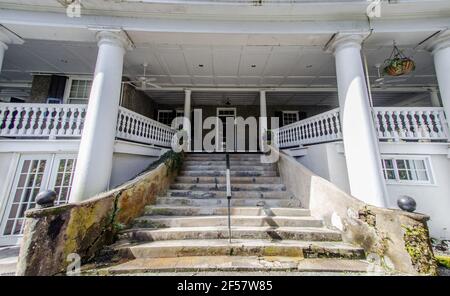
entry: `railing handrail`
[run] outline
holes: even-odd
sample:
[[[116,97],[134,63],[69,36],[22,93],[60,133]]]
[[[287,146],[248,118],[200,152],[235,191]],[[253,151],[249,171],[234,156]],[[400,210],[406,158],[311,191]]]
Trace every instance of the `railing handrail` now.
[[[442,107],[409,107],[405,106],[407,107],[373,107],[372,109],[375,111],[384,110],[389,111],[393,110],[391,111],[444,111],[444,108]]]
[[[0,108],[3,107],[19,106],[32,107],[46,107],[50,106],[52,107],[56,107],[60,106],[65,107],[82,108],[87,107],[87,104],[65,104],[45,103],[13,103],[1,102],[0,104]]]
[[[339,110],[340,108],[338,107],[322,113],[300,120],[290,124],[284,126],[279,128],[279,129],[283,129],[300,125],[303,123],[308,123],[315,120],[325,116],[329,114],[332,114]],[[277,130],[276,128],[275,130]]]
[[[119,106],[119,115],[121,110],[122,111],[123,111],[133,115],[134,116],[141,119],[151,123],[158,126],[165,128],[170,129],[175,131],[175,129],[170,126],[167,125],[155,120],[145,116],[136,112],[126,108],[122,106]]]

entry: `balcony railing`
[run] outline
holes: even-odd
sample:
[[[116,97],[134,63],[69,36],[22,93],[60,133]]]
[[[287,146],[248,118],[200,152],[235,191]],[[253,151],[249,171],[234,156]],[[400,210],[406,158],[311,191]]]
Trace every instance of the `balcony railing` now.
[[[443,108],[427,107],[375,107],[373,110],[374,123],[379,139],[383,141],[445,141],[449,139],[448,125],[445,117]],[[281,148],[335,141],[342,139],[342,131],[339,114],[339,107],[332,110],[291,124],[274,130],[277,140],[277,144]]]
[[[27,138],[34,137],[54,138],[59,137],[72,138],[80,137],[82,132],[84,119],[86,112],[87,105],[61,104],[16,104],[0,103],[0,136],[5,137],[18,137]]]
[[[119,107],[119,111],[117,129],[117,138],[149,144],[159,145],[165,147],[170,147],[172,138],[176,131],[168,126],[154,120],[122,107]]]
[[[61,104],[18,104],[0,103],[0,137],[23,138],[47,138],[51,139],[60,138],[80,138],[82,133],[87,109],[87,105]],[[141,143],[157,145],[170,148],[172,136],[176,132],[168,126],[134,112],[119,106],[119,111],[116,137],[122,139]]]

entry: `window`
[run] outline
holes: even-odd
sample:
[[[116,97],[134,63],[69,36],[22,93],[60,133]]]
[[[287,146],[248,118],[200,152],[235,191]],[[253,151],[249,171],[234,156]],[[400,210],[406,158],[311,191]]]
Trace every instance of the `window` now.
[[[432,183],[432,177],[430,171],[430,166],[428,158],[405,158],[383,157],[382,162],[384,177],[388,183],[411,183],[418,184],[416,183],[428,184]]]
[[[282,123],[284,127],[284,125],[288,125],[290,124],[298,121],[299,120],[298,118],[299,112],[297,111],[282,111]]]
[[[183,127],[183,123],[184,111],[182,110],[176,110],[176,115],[177,121],[176,119],[175,127],[177,130],[181,130]]]
[[[4,217],[2,219],[0,236],[4,238],[9,238],[8,242],[14,243],[18,236],[22,235],[24,227],[25,211],[34,208],[36,205],[35,200],[38,193],[49,188],[58,193],[54,205],[58,205],[67,203],[71,188],[74,172],[76,160],[76,155],[70,154],[34,154],[32,155],[22,155],[19,161],[17,170],[12,188],[10,192]]]
[[[171,110],[158,110],[158,117],[157,121],[166,125],[171,126],[172,121],[174,118],[174,112]]]
[[[89,79],[79,79],[69,78],[68,88],[66,88],[66,100],[68,103],[79,104],[84,104],[87,102],[85,101],[89,99],[90,92],[92,85],[92,81]]]

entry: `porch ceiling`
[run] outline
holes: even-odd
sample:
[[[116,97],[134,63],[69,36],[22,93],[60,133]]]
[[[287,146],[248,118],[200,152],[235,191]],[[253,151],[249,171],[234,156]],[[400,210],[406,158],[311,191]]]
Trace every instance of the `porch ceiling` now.
[[[338,107],[338,98],[336,92],[310,92],[306,93],[298,92],[267,92],[267,105],[272,106],[276,105],[281,106],[323,106]],[[192,104],[195,106],[228,106],[240,106],[259,105],[259,92],[220,92],[202,91],[200,92],[192,92]],[[374,106],[400,106],[404,105],[413,106],[429,106],[429,94],[426,92],[373,92],[373,102]],[[176,91],[152,91],[147,93],[157,104],[183,106],[184,102],[184,92]]]
[[[138,48],[127,53],[125,59],[124,74],[132,79],[142,74],[142,63],[149,63],[148,75],[157,79],[155,83],[165,87],[336,87],[334,59],[332,55],[323,51],[323,47],[332,35],[300,36],[250,35],[208,35],[198,34],[194,35],[169,33],[165,34],[135,33],[129,34]],[[0,82],[30,81],[33,73],[52,73],[92,75],[96,59],[97,47],[94,42],[77,42],[28,39],[23,45],[10,45],[10,49],[6,51]],[[394,86],[437,86],[431,53],[413,47],[434,32],[421,32],[423,33],[399,34],[397,39],[405,50],[405,54],[413,57],[417,64],[416,72],[404,77],[386,79],[387,84]],[[365,45],[364,52],[367,57],[371,81],[374,82],[377,77],[376,65],[382,63],[390,55],[392,48],[392,38],[397,37],[389,33],[378,33],[371,36]]]

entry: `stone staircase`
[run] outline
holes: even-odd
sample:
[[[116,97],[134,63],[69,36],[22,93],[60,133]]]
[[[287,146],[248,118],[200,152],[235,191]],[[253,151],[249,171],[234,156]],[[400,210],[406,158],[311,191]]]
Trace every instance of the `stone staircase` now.
[[[284,186],[278,174],[276,164],[261,164],[259,154],[230,154],[232,193],[231,210],[232,240],[228,242],[226,184],[225,175],[226,163],[224,154],[199,154],[191,153],[186,156],[181,172],[165,195],[158,198],[155,205],[147,206],[144,215],[136,219],[133,227],[120,233],[118,242],[111,247],[122,257],[130,259],[130,261],[108,268],[109,273],[133,273],[187,271],[263,271],[272,270],[364,272],[368,269],[363,249],[342,242],[340,232],[326,228],[322,221],[311,216],[308,209],[301,208],[298,200]]]

